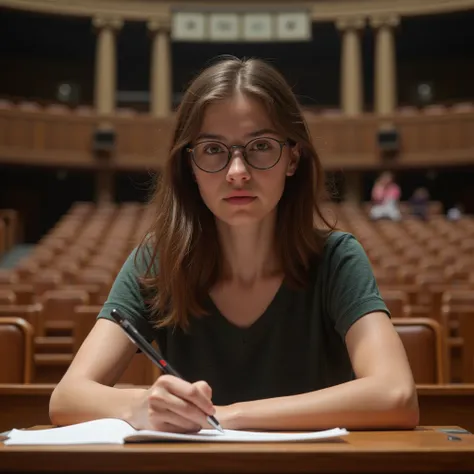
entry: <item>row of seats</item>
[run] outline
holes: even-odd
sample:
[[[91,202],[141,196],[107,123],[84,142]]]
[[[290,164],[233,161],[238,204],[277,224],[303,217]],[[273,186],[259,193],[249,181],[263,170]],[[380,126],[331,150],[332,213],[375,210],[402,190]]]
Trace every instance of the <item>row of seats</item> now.
[[[445,383],[446,379],[443,357],[443,339],[439,325],[429,318],[409,319],[393,319],[393,323],[399,334],[405,347],[415,380],[419,384],[434,384]],[[1,360],[9,360],[9,364],[0,364],[0,383],[12,383],[51,382],[51,380],[42,380],[34,371],[41,371],[44,363],[47,359],[41,354],[34,355],[35,349],[35,331],[33,325],[20,317],[0,317],[0,355],[4,356]],[[73,330],[73,350],[68,358],[60,357],[64,354],[56,353],[57,361],[62,361],[68,362],[59,366],[59,370],[53,375],[60,377],[64,372],[75,354],[94,324],[101,306],[76,306]],[[130,365],[117,383],[129,384],[146,385],[153,383],[159,372],[143,354],[136,354]],[[57,343],[62,343],[64,338]]]
[[[21,318],[30,324],[34,333],[33,355],[36,381],[55,382],[65,371],[80,343],[91,326],[81,325],[89,311],[96,317],[124,260],[145,235],[153,218],[146,206],[136,203],[113,204],[96,206],[91,203],[76,203],[37,245],[33,252],[12,269],[0,272],[0,318],[11,317]],[[427,324],[411,324],[417,321],[430,321],[439,337],[432,337],[430,341],[441,341],[433,351],[440,356],[442,371],[437,377],[419,375],[420,380],[463,382],[474,381],[473,356],[470,351],[474,348],[474,308],[472,276],[464,262],[468,261],[473,252],[474,220],[467,217],[453,224],[435,211],[427,222],[407,218],[400,222],[373,222],[368,219],[366,208],[347,205],[328,205],[327,210],[338,217],[338,227],[353,233],[363,245],[372,262],[382,294],[395,320],[404,320],[409,329],[404,332],[415,342],[412,347],[423,347]],[[151,374],[148,368],[134,373]],[[127,380],[137,381],[132,372]],[[426,361],[420,367],[431,367]]]

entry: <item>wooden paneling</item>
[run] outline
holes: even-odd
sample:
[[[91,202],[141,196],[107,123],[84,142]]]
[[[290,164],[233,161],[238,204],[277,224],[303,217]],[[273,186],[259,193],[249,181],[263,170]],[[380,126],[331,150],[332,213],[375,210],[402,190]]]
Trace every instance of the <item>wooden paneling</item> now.
[[[104,162],[94,157],[92,149],[92,138],[98,122],[96,115],[82,116],[70,111],[54,113],[41,109],[34,111],[13,108],[0,111],[0,163],[45,165],[50,166],[99,168],[104,166]],[[410,115],[395,115],[384,120],[394,125],[400,134],[401,152],[389,162],[392,168],[474,164],[474,112],[457,113],[447,110],[439,114],[417,113]],[[308,124],[314,143],[326,169],[376,169],[385,165],[377,148],[377,132],[383,120],[373,114],[366,114],[356,118],[347,118],[343,116],[328,117],[307,113]],[[161,167],[168,153],[175,118],[157,119],[145,114],[133,114],[129,116],[116,116],[108,118],[107,122],[115,128],[117,139],[116,150],[107,162],[111,169],[143,170]]]

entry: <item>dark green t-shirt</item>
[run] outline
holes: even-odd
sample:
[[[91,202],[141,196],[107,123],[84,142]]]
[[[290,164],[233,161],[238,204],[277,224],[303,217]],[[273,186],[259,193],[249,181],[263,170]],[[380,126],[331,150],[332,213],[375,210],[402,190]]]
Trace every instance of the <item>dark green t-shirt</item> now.
[[[378,311],[389,313],[379,293],[368,258],[361,246],[351,234],[334,231],[328,238],[321,258],[315,261],[310,270],[310,281],[306,290],[295,291],[283,284],[266,310],[254,324],[247,328],[236,327],[221,315],[209,296],[208,300],[210,315],[197,318],[191,317],[188,332],[169,327],[156,330],[152,326],[137,276],[144,273],[147,261],[141,254],[134,264],[135,250],[128,258],[116,279],[106,302],[98,317],[110,318],[110,310],[115,307],[123,312],[149,340],[156,339],[164,357],[188,381],[206,380],[213,389],[213,402],[219,406],[236,402],[297,394],[321,389],[348,381],[353,378],[353,371],[345,344],[345,336],[352,324],[367,313]]]

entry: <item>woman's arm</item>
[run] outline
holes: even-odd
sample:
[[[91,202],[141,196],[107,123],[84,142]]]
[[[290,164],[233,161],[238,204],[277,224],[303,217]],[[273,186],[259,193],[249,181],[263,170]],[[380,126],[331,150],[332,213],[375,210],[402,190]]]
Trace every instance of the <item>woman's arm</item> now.
[[[240,403],[224,407],[218,407],[216,415],[224,427],[240,429],[284,430],[315,430],[339,427],[350,429],[413,429],[418,423],[419,415],[416,389],[403,345],[391,321],[385,313],[373,312],[359,319],[349,330],[346,337],[346,344],[357,379],[346,383],[318,391],[292,396]]]
[[[50,414],[51,422],[56,425],[63,425],[110,417],[123,419],[128,421],[132,411],[133,404],[143,395],[144,389],[119,389],[113,387],[129,363],[136,352],[136,348],[119,326],[112,322],[101,318],[96,324],[84,342],[64,376],[55,389],[50,399]]]

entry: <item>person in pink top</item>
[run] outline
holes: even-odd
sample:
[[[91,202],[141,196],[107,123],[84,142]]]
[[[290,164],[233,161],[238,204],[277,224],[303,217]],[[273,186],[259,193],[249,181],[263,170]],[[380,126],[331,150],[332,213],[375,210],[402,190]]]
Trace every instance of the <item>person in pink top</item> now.
[[[393,220],[400,220],[401,216],[398,204],[401,196],[401,191],[399,186],[394,182],[394,178],[392,172],[383,172],[375,182],[372,191],[372,199],[373,205],[371,209],[370,216],[373,220],[387,218]]]

